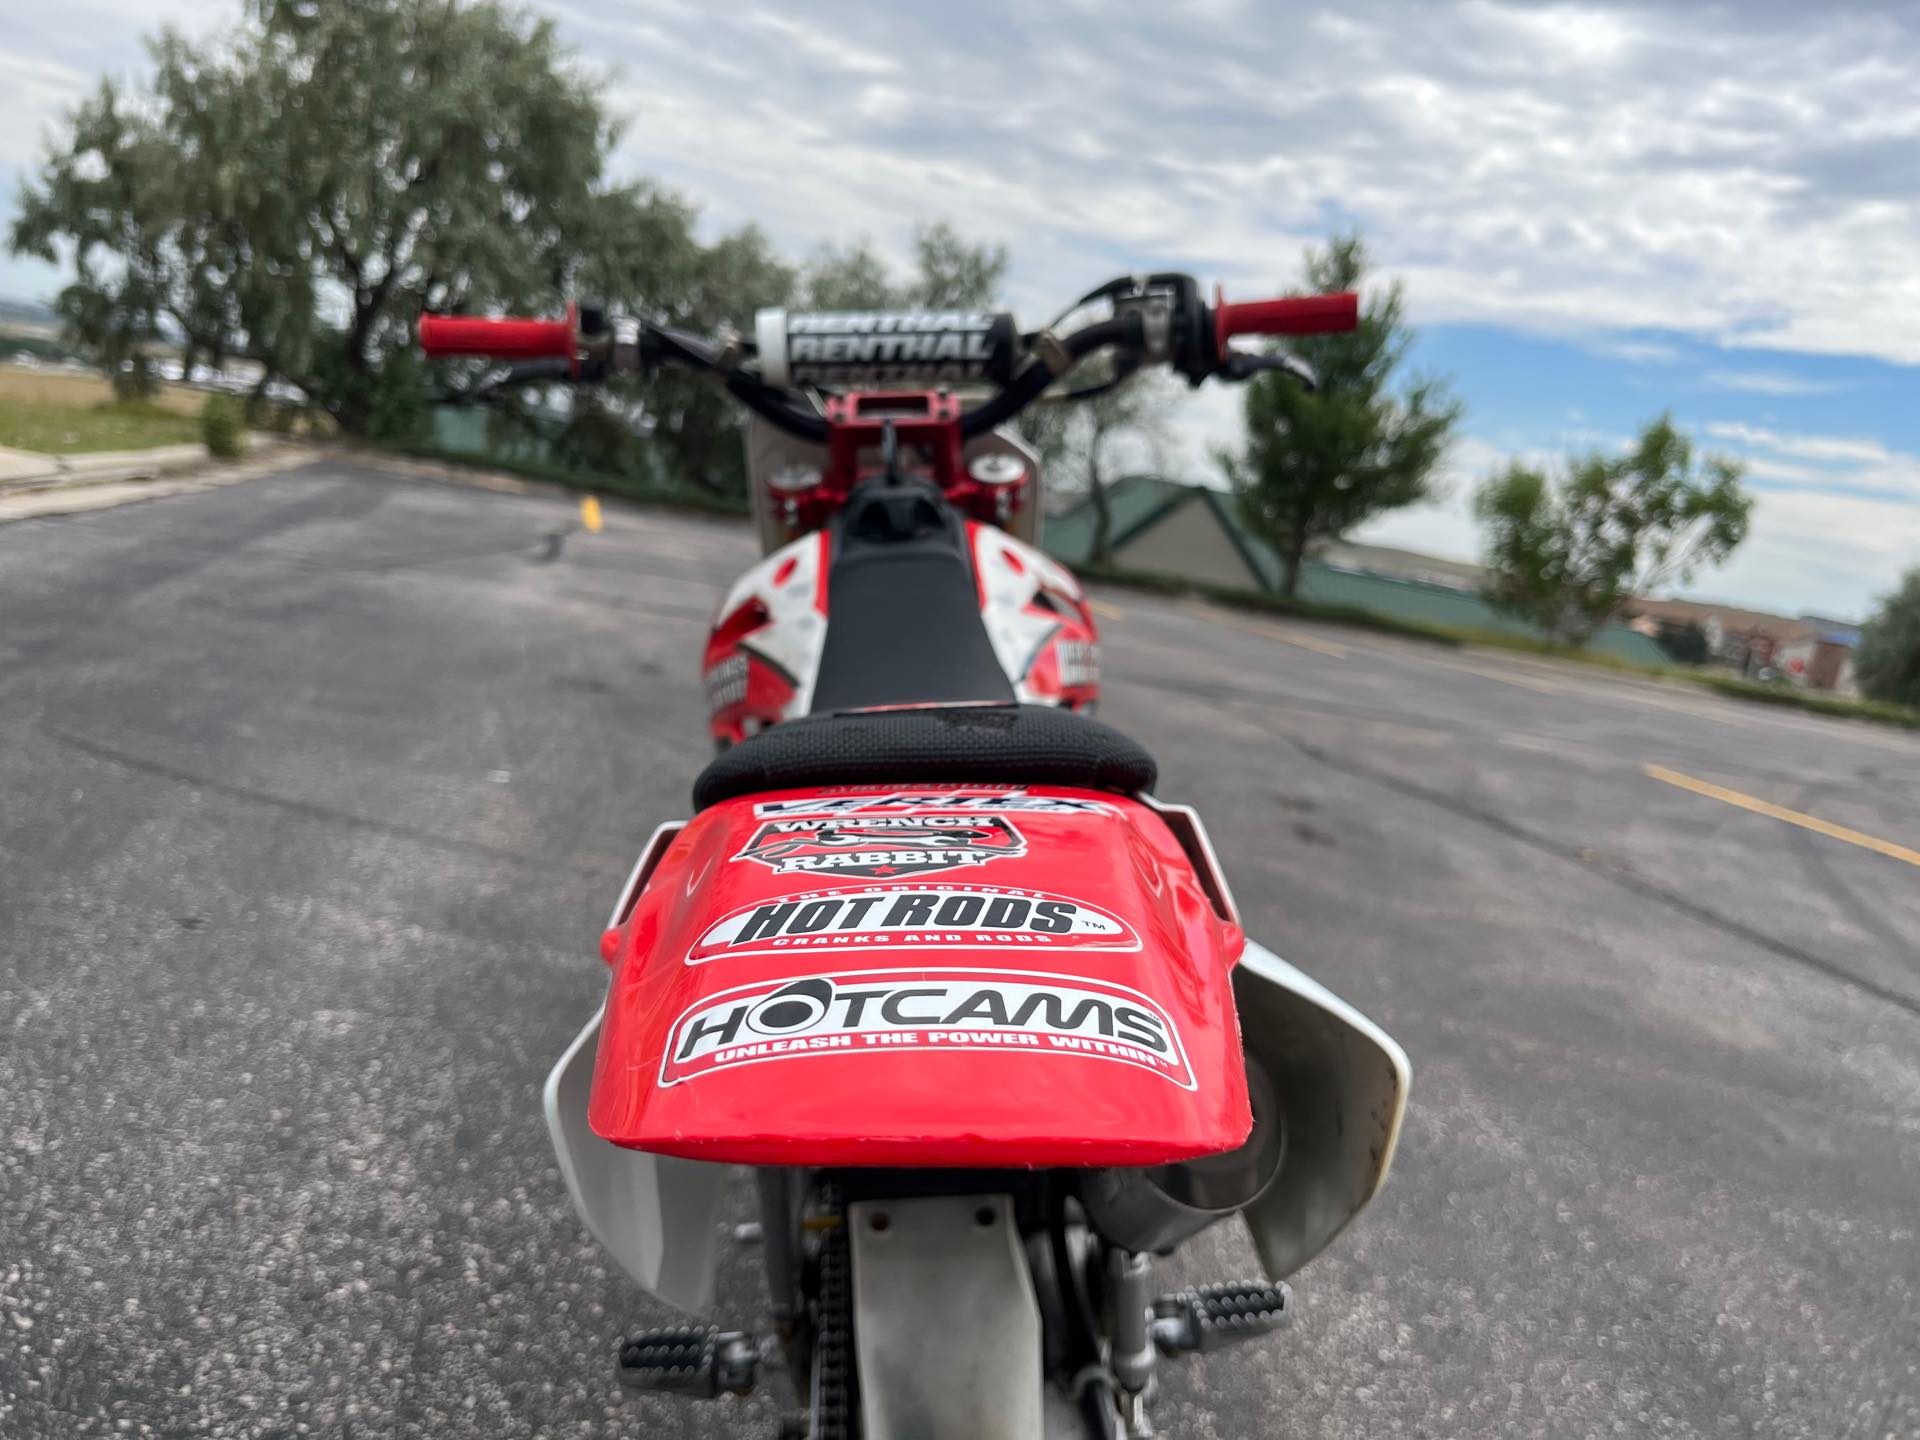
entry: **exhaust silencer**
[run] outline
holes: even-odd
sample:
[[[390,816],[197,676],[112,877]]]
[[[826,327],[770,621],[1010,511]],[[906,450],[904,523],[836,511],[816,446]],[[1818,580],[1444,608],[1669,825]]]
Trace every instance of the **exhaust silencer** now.
[[[1135,1252],[1164,1251],[1254,1202],[1271,1186],[1281,1170],[1285,1148],[1285,1125],[1272,1082],[1256,1059],[1244,1056],[1253,1121],[1247,1141],[1232,1151],[1152,1168],[1107,1168],[1087,1172],[1081,1183],[1081,1201],[1095,1230],[1111,1243]]]

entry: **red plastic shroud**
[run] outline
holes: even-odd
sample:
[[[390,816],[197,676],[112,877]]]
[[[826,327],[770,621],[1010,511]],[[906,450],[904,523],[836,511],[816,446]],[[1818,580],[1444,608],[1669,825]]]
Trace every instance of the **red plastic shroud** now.
[[[589,1112],[595,1133],[624,1146],[699,1159],[767,1165],[1037,1167],[1156,1164],[1235,1148],[1252,1124],[1229,974],[1245,937],[1213,910],[1176,839],[1151,808],[1130,799],[1064,788],[936,787],[784,791],[726,802],[697,816],[676,839],[625,919],[602,940],[612,971]]]

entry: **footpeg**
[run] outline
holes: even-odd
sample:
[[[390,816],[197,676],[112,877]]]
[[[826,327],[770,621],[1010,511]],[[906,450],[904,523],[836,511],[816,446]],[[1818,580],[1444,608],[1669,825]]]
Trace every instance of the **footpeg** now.
[[[717,1327],[687,1326],[641,1332],[623,1339],[618,1350],[617,1369],[619,1381],[628,1388],[709,1400],[725,1393],[744,1395],[753,1388],[760,1355],[751,1337],[738,1332],[720,1332]]]
[[[1283,1283],[1251,1282],[1225,1282],[1161,1297],[1154,1302],[1153,1339],[1160,1352],[1168,1357],[1208,1352],[1233,1343],[1271,1333],[1289,1323],[1293,1315],[1291,1289]]]

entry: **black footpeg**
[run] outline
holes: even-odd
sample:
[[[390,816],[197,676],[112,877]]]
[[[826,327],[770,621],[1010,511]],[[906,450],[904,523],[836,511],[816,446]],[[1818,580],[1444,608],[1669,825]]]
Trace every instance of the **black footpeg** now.
[[[715,1327],[689,1326],[642,1332],[623,1339],[618,1349],[617,1368],[619,1381],[628,1388],[709,1400],[725,1393],[746,1395],[753,1387],[760,1354],[750,1337],[737,1332],[721,1332]]]
[[[1214,1350],[1226,1345],[1274,1332],[1292,1320],[1291,1289],[1283,1283],[1226,1282],[1161,1297],[1154,1302],[1153,1338],[1158,1349],[1169,1357]]]

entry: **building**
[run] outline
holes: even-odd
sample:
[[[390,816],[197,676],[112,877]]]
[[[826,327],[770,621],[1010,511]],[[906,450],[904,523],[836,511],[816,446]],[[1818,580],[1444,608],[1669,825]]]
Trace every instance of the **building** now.
[[[1127,476],[1108,485],[1111,562],[1121,569],[1172,576],[1200,583],[1272,593],[1278,591],[1282,565],[1275,551],[1246,530],[1230,494],[1148,476]],[[1493,609],[1479,594],[1481,567],[1387,547],[1340,543],[1304,565],[1298,597],[1311,603],[1349,607],[1412,623],[1462,630],[1539,636],[1537,629]],[[1082,500],[1047,520],[1042,533],[1045,548],[1069,565],[1086,565],[1093,547],[1094,513],[1090,502]],[[1614,624],[1596,635],[1588,648],[1646,665],[1667,664],[1667,657],[1648,635]]]
[[[1631,603],[1629,624],[1647,634],[1656,634],[1662,625],[1696,625],[1705,636],[1711,657],[1754,679],[1781,677],[1810,689],[1852,694],[1857,690],[1853,675],[1853,650],[1860,634],[1858,625],[1818,616],[1789,617],[1715,602],[1678,599],[1643,599]]]

